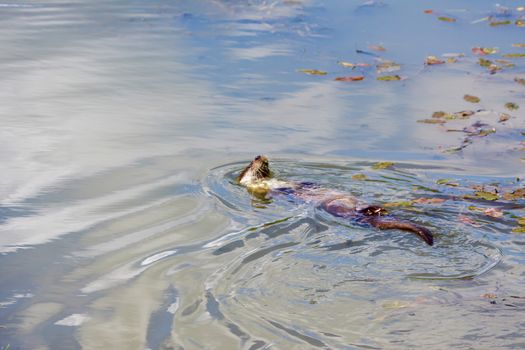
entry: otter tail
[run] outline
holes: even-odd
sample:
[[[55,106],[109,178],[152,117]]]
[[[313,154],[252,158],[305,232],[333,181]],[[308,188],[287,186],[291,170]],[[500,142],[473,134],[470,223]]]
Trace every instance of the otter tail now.
[[[397,229],[412,232],[422,238],[428,245],[433,246],[433,236],[430,230],[409,221],[405,221],[396,219],[391,217],[387,218],[379,216],[376,216],[367,221],[373,226],[382,230]]]
[[[385,210],[379,207],[372,206],[360,211],[366,217],[359,221],[365,222],[379,229],[384,230],[397,229],[412,232],[422,238],[428,245],[433,246],[433,236],[431,232],[427,229],[412,222],[398,219],[391,216],[382,216],[381,213]]]

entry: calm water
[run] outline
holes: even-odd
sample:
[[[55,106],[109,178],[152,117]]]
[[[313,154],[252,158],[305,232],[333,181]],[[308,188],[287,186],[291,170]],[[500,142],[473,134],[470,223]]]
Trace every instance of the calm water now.
[[[520,189],[524,175],[525,86],[514,79],[525,78],[525,58],[504,58],[506,53],[524,53],[525,28],[515,25],[525,14],[517,1],[459,1],[179,1],[0,1],[0,160],[0,349],[409,349],[521,349],[525,347],[525,234],[512,231],[525,214],[524,200],[507,200],[501,195]],[[332,218],[310,206],[288,202],[287,198],[257,199],[235,184],[235,176],[252,157],[261,153],[268,155],[279,178],[311,181],[357,195],[367,202],[386,204],[394,214],[426,224],[435,232],[436,244],[430,248],[409,233],[376,231]],[[440,124],[417,123],[437,111],[456,112],[473,109],[475,116]],[[483,56],[504,69],[493,74],[479,64],[472,47],[498,48],[498,54]],[[376,65],[388,59],[402,65],[398,71],[391,63],[380,75],[401,75],[403,81],[377,81]],[[501,197],[494,202],[470,198],[480,187]],[[428,55],[458,60],[430,67],[423,64]],[[338,76],[365,76],[361,82],[333,81]],[[340,61],[371,64],[351,70],[340,65]],[[394,167],[374,170],[376,161],[393,161]],[[307,75],[300,69],[318,69],[328,75]],[[463,100],[465,93],[482,99],[475,104]],[[503,107],[508,101],[522,106],[516,111]],[[474,136],[480,129],[491,134]],[[510,119],[498,122],[504,112]]]

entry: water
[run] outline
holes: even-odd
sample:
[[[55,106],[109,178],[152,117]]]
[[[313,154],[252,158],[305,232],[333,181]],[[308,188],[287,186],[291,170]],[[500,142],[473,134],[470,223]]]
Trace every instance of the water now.
[[[384,2],[336,1],[330,2],[142,1],[124,2],[0,2],[0,73],[0,158],[3,164],[0,187],[0,349],[217,349],[316,348],[361,349],[524,348],[524,235],[512,231],[524,213],[523,200],[505,200],[501,195],[522,187],[524,114],[523,87],[513,79],[524,76],[523,59],[511,59],[515,66],[490,75],[470,49],[475,46],[498,47],[499,53],[485,58],[502,59],[501,54],[525,52],[511,44],[523,42],[523,28],[514,25],[490,26],[483,18],[519,20],[518,3],[485,1]],[[257,199],[235,184],[235,176],[254,155],[268,154],[277,176],[291,180],[310,181],[351,193],[370,203],[388,204],[392,213],[428,226],[435,232],[436,244],[432,249],[413,235],[396,231],[382,232],[335,219],[307,205],[288,202],[287,198]],[[357,48],[401,64],[401,71],[381,73],[402,75],[402,82],[377,82],[375,68],[344,69],[337,61],[377,63],[375,56],[356,53]],[[443,126],[417,123],[440,110],[454,112],[483,109],[468,120],[452,120]],[[478,120],[497,130],[483,138],[444,130],[465,128]],[[500,197],[497,203],[464,197],[476,193],[474,186],[497,187]],[[426,56],[465,52],[456,63],[424,67]],[[334,82],[335,77],[364,74],[363,82]],[[299,73],[300,68],[328,71],[325,77]],[[394,161],[394,168],[373,170],[376,161]],[[463,101],[464,93],[482,98],[478,105]],[[504,108],[507,101],[523,105],[513,112]],[[439,21],[437,15],[456,17],[455,24]],[[462,151],[452,152],[466,137],[470,143]],[[501,112],[512,116],[506,123],[497,122]],[[374,52],[368,45],[383,45],[386,52]],[[445,178],[456,187],[437,183]],[[502,217],[486,215],[492,209]],[[406,207],[401,203],[420,199]],[[423,13],[432,8],[438,15]],[[508,16],[503,7],[514,9]]]

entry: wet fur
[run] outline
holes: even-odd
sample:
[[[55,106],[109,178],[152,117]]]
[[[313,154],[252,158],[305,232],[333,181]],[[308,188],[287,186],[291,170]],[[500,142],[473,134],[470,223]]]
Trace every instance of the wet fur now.
[[[240,174],[237,179],[237,182],[247,187],[249,191],[258,195],[266,195],[269,193],[291,193],[297,197],[306,201],[317,203],[320,208],[334,216],[353,220],[359,223],[369,225],[382,230],[386,230],[397,229],[414,233],[424,240],[428,245],[433,245],[433,235],[428,229],[410,221],[399,219],[387,214],[387,211],[382,207],[374,205],[363,205],[353,196],[332,191],[314,186],[280,181],[271,179],[271,173],[268,158],[261,155],[256,157]]]

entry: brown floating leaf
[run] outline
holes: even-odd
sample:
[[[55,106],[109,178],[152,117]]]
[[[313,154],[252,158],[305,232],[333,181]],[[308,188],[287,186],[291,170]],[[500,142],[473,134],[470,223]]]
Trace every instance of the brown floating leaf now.
[[[518,221],[518,225],[520,225],[524,226],[525,224],[525,218],[518,218],[517,223]]]
[[[517,77],[513,80],[516,82],[520,84],[525,85],[525,78],[519,78]]]
[[[515,21],[515,25],[518,27],[525,27],[525,20],[519,19]]]
[[[519,105],[515,103],[511,102],[509,102],[504,105],[505,107],[506,108],[510,110],[515,110],[519,109]]]
[[[475,114],[475,112],[471,110],[466,110],[462,111],[456,112],[452,115],[455,117],[450,119],[457,119],[455,118],[462,119],[467,119],[471,116]]]
[[[337,77],[333,80],[338,81],[349,82],[356,81],[360,81],[364,79],[364,76],[360,75],[362,76],[351,76],[341,77]]]
[[[425,62],[426,65],[434,65],[443,64],[446,62],[433,55],[429,55],[431,56],[427,56]]]
[[[315,69],[300,69],[299,72],[300,72],[311,75],[326,75],[329,74],[325,71],[322,71]]]
[[[511,117],[510,115],[505,113],[501,113],[499,116],[499,118],[498,122],[502,123],[503,122],[508,121]]]
[[[446,112],[442,111],[437,111],[432,114],[432,118],[442,118],[446,116],[447,114]]]
[[[387,50],[382,46],[378,45],[370,45],[367,47],[371,50],[379,52],[383,52]]]
[[[498,52],[497,48],[491,48],[477,47],[473,47],[472,50],[473,54],[482,56],[484,55],[488,55],[493,54]]]
[[[520,188],[512,192],[507,192],[503,194],[503,198],[506,200],[514,200],[525,199],[525,188]]]
[[[510,54],[506,54],[502,55],[503,57],[508,58],[525,58],[525,53],[508,53]]]
[[[390,75],[386,76],[381,76],[377,77],[377,80],[382,81],[398,81],[402,79],[399,75]]]
[[[503,215],[503,211],[502,213],[501,209],[495,208],[488,208],[483,211],[485,215],[496,218],[501,218]]]
[[[451,23],[456,22],[456,19],[451,17],[444,16],[440,16],[439,15],[438,20]]]
[[[497,297],[498,296],[494,293],[486,293],[481,296],[482,298],[491,299],[496,299]]]
[[[507,60],[499,59],[495,59],[495,62],[500,64],[504,66],[506,68],[511,68],[515,67],[515,64]]]
[[[494,21],[490,22],[490,25],[493,26],[508,25],[512,23],[510,20],[506,20],[502,21]]]
[[[480,102],[480,98],[477,97],[472,95],[465,94],[463,97],[464,100],[468,102],[474,103],[478,103]]]
[[[460,214],[459,216],[458,214],[458,221],[462,223],[470,225],[476,227],[482,227],[482,224],[481,224],[470,218],[464,215]]]
[[[525,43],[516,43],[512,44],[513,47],[524,48],[525,48]]]
[[[418,198],[412,201],[413,203],[422,204],[440,204],[446,201],[446,199],[440,198]]]
[[[426,9],[428,10],[424,10],[424,13],[428,14],[432,14],[433,12],[433,10],[431,9]]]

